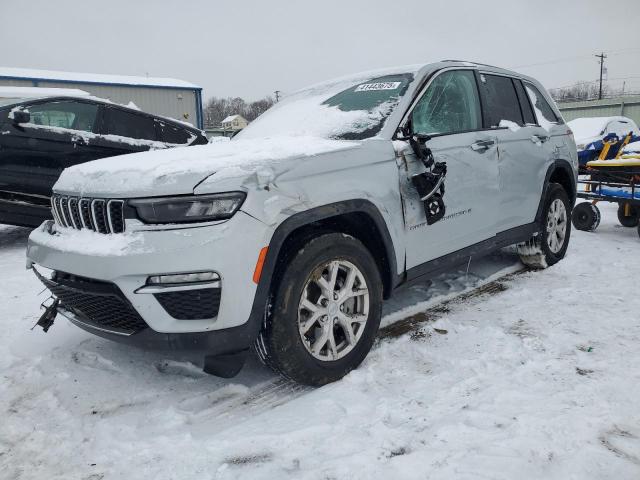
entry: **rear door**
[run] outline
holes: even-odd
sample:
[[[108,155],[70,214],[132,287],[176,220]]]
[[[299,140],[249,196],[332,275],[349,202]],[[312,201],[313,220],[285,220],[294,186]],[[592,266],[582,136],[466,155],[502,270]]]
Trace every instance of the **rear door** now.
[[[63,169],[72,164],[88,160],[86,148],[95,128],[98,108],[94,103],[66,99],[50,101],[29,103],[23,106],[30,114],[30,122],[18,124],[8,120],[3,129],[2,144],[0,151],[0,189],[8,191],[44,196],[50,195],[52,186],[58,178]]]
[[[533,222],[537,211],[542,190],[546,163],[554,153],[549,149],[549,132],[538,124],[521,80],[493,73],[481,72],[478,77],[483,109],[485,126],[493,129],[498,141],[499,201],[499,216],[497,226],[499,232]]]
[[[159,138],[153,116],[122,109],[115,106],[105,105],[103,109],[102,118],[98,136],[95,140],[95,145],[100,148],[101,157],[108,157],[148,150],[160,144],[157,143]]]
[[[483,130],[480,102],[473,69],[444,71],[432,80],[412,111],[410,118],[413,132],[432,136],[427,145],[432,151],[436,162],[447,162],[444,201],[446,210],[445,217],[428,226],[423,203],[411,180],[412,176],[425,170],[420,160],[412,153],[402,155],[399,162],[401,186],[407,243],[407,267],[411,268],[495,236],[498,195],[498,178],[496,141],[493,132]]]

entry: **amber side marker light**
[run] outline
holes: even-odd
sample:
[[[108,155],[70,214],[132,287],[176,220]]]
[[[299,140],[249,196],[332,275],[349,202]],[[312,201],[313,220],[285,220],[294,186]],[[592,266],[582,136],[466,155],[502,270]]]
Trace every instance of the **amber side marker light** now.
[[[268,246],[265,246],[260,250],[253,276],[254,283],[258,284],[260,280],[261,275],[264,264],[268,250]]]

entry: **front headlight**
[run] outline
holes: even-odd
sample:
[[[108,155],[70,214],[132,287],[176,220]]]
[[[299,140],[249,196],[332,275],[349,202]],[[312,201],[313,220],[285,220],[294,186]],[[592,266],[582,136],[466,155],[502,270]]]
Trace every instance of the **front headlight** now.
[[[245,192],[230,192],[221,194],[151,198],[130,200],[129,205],[135,209],[139,218],[146,223],[158,224],[169,223],[179,223],[202,222],[227,219],[232,217],[241,206],[246,196]]]

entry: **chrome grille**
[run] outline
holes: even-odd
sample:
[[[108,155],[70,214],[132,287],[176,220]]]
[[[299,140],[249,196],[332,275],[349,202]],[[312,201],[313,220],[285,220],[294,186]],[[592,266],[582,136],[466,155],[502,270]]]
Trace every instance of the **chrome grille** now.
[[[117,233],[121,233],[125,230],[124,209],[124,201],[115,199],[95,199],[72,196],[66,196],[54,194],[51,199],[52,213],[55,221],[59,226],[77,229],[88,229],[104,234]]]

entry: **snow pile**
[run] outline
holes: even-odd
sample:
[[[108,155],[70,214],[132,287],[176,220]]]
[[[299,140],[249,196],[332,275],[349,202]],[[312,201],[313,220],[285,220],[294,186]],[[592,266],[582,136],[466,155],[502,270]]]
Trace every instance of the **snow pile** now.
[[[618,121],[628,124],[628,129],[623,131],[624,127],[619,124],[615,127],[621,132],[616,132],[618,136],[626,135],[630,130],[635,135],[640,135],[640,131],[633,121],[627,117],[615,116],[609,117],[593,117],[577,118],[566,123],[572,131],[577,145],[579,145],[579,149],[583,149],[588,148],[591,143],[596,142],[604,138],[607,127],[611,122]]]
[[[379,343],[361,366],[342,381],[314,390],[284,383],[252,359],[239,377],[228,380],[203,375],[188,358],[165,352],[147,352],[92,336],[59,317],[49,333],[29,330],[39,313],[42,286],[32,273],[24,270],[24,244],[29,230],[0,226],[0,267],[9,281],[0,286],[0,372],[3,381],[0,391],[0,477],[10,479],[217,479],[459,479],[483,478],[511,480],[640,479],[640,376],[637,368],[640,363],[640,299],[631,279],[640,276],[640,264],[629,260],[637,257],[638,239],[635,230],[617,226],[615,205],[603,205],[603,222],[595,233],[573,231],[567,259],[547,270],[520,275],[507,282],[507,291],[461,304],[450,303],[435,323],[425,323],[419,331]],[[411,307],[430,293],[428,282],[405,290],[393,299],[396,309]],[[473,260],[468,278],[463,271],[435,283],[443,294],[467,286],[481,261]]]
[[[637,142],[632,142],[630,143],[624,148],[623,153],[632,153],[630,154],[636,153],[640,153],[640,141],[635,141]]]
[[[511,131],[513,132],[518,131],[521,127],[516,123],[512,121],[504,119],[500,121],[498,126],[500,127],[507,128]]]
[[[599,139],[604,133],[605,126],[615,117],[593,117],[589,118],[577,118],[566,123],[573,132],[576,143],[588,143],[594,139]]]
[[[253,173],[258,167],[275,162],[298,157],[313,156],[333,151],[355,148],[360,143],[325,139],[310,137],[277,137],[258,140],[236,140],[197,146],[131,154],[99,160],[71,167],[65,170],[54,187],[56,191],[93,194],[124,195],[144,191],[159,193],[165,187],[175,186],[182,191],[175,193],[185,193],[207,176],[220,171],[221,175],[241,175]]]

